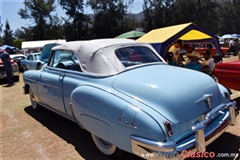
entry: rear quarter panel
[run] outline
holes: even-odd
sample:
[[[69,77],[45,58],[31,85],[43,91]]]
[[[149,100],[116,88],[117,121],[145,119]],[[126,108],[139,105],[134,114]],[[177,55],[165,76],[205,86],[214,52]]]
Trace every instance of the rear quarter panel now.
[[[73,91],[71,95],[72,108],[73,114],[78,124],[90,132],[96,135],[101,138],[106,140],[114,144],[120,148],[128,152],[132,152],[131,145],[130,136],[135,135],[158,141],[164,141],[164,134],[161,129],[161,128],[152,117],[145,113],[133,104],[128,102],[114,93],[110,90],[103,90],[99,88],[92,86],[80,86]],[[121,118],[128,125],[124,125],[118,122]],[[133,123],[138,128],[129,127]],[[161,120],[161,118],[158,119]]]

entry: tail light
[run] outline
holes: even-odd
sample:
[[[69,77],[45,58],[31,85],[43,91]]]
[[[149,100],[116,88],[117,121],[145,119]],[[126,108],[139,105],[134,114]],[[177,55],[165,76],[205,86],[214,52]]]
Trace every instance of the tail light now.
[[[173,133],[171,125],[168,121],[165,121],[164,124],[166,129],[169,136],[172,136]]]

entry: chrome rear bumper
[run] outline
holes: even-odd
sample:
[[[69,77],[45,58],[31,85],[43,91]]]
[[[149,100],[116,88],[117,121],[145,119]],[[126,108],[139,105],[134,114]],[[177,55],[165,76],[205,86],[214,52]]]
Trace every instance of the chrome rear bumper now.
[[[183,152],[181,151],[190,150],[198,152],[204,152],[207,145],[214,141],[216,139],[225,132],[225,131],[229,125],[235,125],[236,123],[236,117],[238,113],[239,115],[239,111],[236,106],[236,102],[234,101],[232,102],[227,103],[229,104],[222,104],[215,108],[207,114],[203,120],[192,127],[192,131],[196,133],[194,138],[182,144],[176,144],[176,143],[172,141],[168,142],[158,142],[135,136],[131,136],[132,149],[133,153],[143,158],[148,159],[157,159],[172,158],[177,157]],[[211,121],[213,117],[213,116],[218,113],[224,114],[224,118],[222,118],[221,122],[207,133],[204,133],[205,128]],[[223,112],[221,111],[225,108],[229,110]]]

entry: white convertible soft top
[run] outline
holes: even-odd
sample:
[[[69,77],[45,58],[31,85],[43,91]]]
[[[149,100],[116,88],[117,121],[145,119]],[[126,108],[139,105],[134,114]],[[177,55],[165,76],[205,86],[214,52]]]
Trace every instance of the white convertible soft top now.
[[[77,54],[78,57],[83,69],[87,72],[99,74],[104,75],[109,75],[117,73],[122,71],[126,69],[126,68],[117,57],[115,54],[115,50],[119,48],[130,46],[145,46],[150,48],[158,55],[155,51],[150,44],[143,43],[137,42],[133,40],[127,39],[99,39],[95,40],[81,41],[76,41],[68,42],[64,44],[52,48],[52,50],[68,50],[73,52]],[[164,60],[159,56],[159,57],[164,63]]]

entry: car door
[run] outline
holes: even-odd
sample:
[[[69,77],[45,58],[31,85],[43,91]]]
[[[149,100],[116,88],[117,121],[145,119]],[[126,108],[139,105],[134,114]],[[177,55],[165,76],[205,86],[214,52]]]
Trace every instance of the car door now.
[[[60,51],[53,51],[50,61],[46,67],[42,71],[39,79],[40,79],[38,86],[39,92],[39,97],[42,104],[47,107],[56,111],[58,111],[64,113],[66,112],[65,107],[63,101],[63,97],[62,90],[63,82],[65,71],[66,69],[62,67],[62,68],[58,66],[59,60],[60,62],[62,56],[65,56],[64,52]]]
[[[72,94],[73,90],[80,86],[91,82],[92,78],[90,78],[88,73],[82,72],[81,66],[79,60],[76,55],[72,52],[68,52],[70,53],[70,57],[69,61],[68,66],[66,66],[67,69],[65,70],[63,82],[63,95],[66,111],[68,116],[72,116],[72,111],[70,107],[70,95]],[[81,98],[80,96],[79,98]]]
[[[25,63],[26,61],[25,65],[28,70],[31,70],[32,68],[31,64],[32,65],[31,63],[34,61],[34,58],[32,54],[29,54],[27,57]]]

